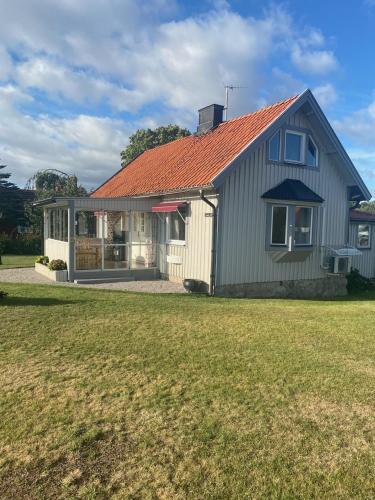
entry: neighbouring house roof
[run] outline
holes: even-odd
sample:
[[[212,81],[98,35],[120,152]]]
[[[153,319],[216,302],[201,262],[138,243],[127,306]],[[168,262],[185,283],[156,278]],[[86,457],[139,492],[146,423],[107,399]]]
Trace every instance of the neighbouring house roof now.
[[[293,179],[286,179],[275,187],[266,192],[262,196],[262,198],[275,200],[296,201],[316,203],[322,203],[324,200],[301,181]]]
[[[355,221],[362,222],[360,221],[371,222],[375,222],[375,214],[358,210],[351,210],[350,215],[350,219],[351,221]]]
[[[192,135],[146,151],[117,173],[90,195],[96,197],[118,197],[170,192],[192,188],[207,187],[211,185],[214,178],[247,146],[256,138],[293,103],[297,100],[299,96],[295,96],[288,99],[266,107],[254,112],[222,123],[213,130],[202,135]]]

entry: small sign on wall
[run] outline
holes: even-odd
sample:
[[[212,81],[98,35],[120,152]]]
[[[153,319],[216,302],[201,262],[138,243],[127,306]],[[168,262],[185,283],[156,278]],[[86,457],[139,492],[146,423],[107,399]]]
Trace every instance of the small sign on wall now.
[[[182,256],[172,255],[167,255],[167,261],[168,263],[177,264],[182,264]]]

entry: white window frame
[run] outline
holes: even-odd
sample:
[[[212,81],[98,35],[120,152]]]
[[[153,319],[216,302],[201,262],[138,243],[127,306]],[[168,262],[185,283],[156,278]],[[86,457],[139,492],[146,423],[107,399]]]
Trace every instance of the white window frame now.
[[[268,142],[268,158],[270,161],[274,161],[278,162],[280,161],[281,147],[281,130],[276,131],[271,137]],[[271,158],[270,148],[271,146],[271,142],[277,134],[279,136],[278,139],[278,155],[277,159],[273,158]]]
[[[311,246],[312,244],[313,224],[313,211],[314,213],[313,207],[305,205],[296,205],[294,208],[294,219],[293,228],[294,246],[298,247]],[[301,243],[297,244],[295,241],[295,228],[296,230],[295,213],[297,208],[302,208],[309,209],[310,211],[310,234],[309,243]]]
[[[317,168],[319,164],[319,149],[316,143],[311,135],[308,135],[308,137],[306,143],[306,165],[311,168]],[[307,161],[308,151],[308,142],[310,139],[316,150],[316,152],[315,165],[308,165]]]
[[[284,161],[288,163],[300,164],[304,164],[305,162],[305,158],[306,154],[305,150],[306,146],[306,134],[302,132],[297,131],[288,129],[285,130],[284,145]],[[301,138],[300,158],[299,162],[298,160],[289,159],[286,157],[287,145],[287,138],[288,134],[300,136]]]
[[[357,227],[357,245],[356,245],[358,249],[370,249],[371,247],[371,225],[367,223],[368,224],[364,223],[365,224],[358,224]],[[364,246],[363,245],[359,245],[359,227],[361,226],[367,226],[368,228],[368,245]]]
[[[287,246],[288,227],[289,213],[289,206],[287,205],[277,204],[279,205],[272,205],[271,216],[271,223],[270,240],[270,244],[272,247],[277,246],[283,247]],[[286,221],[285,228],[284,243],[273,243],[272,239],[273,235],[273,226],[274,212],[274,208],[286,208]]]
[[[177,210],[178,211],[172,213],[177,213],[180,218],[185,225],[185,239],[183,240],[178,240],[172,239],[170,238],[171,228],[171,213],[167,213],[166,218],[166,243],[171,245],[184,246],[186,245],[186,221],[180,212]]]

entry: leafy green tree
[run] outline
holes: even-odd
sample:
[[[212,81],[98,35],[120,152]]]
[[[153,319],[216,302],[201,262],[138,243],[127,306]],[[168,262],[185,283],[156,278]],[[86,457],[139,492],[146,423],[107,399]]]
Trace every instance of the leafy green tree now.
[[[146,129],[139,129],[129,137],[129,144],[121,153],[121,166],[123,167],[127,165],[138,156],[145,151],[153,148],[157,146],[162,145],[183,137],[190,135],[190,131],[184,128],[181,128],[177,125],[171,124],[167,126],[162,126],[152,130],[150,128]]]
[[[366,201],[361,203],[359,208],[358,209],[362,211],[368,212],[374,214],[375,214],[375,200],[371,200],[373,201]]]
[[[43,170],[37,172],[27,183],[28,187],[35,190],[36,200],[41,200],[53,197],[82,197],[87,196],[88,193],[84,187],[78,183],[78,178],[74,175],[68,175],[63,172],[55,170]],[[27,212],[29,220],[34,233],[40,237],[43,233],[43,209],[39,207],[28,207]]]

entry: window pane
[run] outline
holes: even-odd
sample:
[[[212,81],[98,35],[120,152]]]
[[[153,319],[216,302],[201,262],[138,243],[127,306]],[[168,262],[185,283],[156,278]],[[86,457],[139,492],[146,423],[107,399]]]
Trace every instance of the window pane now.
[[[104,249],[104,269],[127,269],[129,264],[128,259],[128,247],[120,245],[106,245]]]
[[[307,245],[311,244],[311,224],[312,208],[304,207],[295,207],[295,245]]]
[[[370,246],[370,230],[369,225],[359,225],[358,227],[358,231],[357,246],[360,247],[365,248],[369,248]]]
[[[95,244],[95,240],[87,238],[82,239],[77,239],[75,247],[76,255],[76,270],[98,270],[102,268],[102,250],[101,246],[96,243]]]
[[[287,207],[283,206],[277,206],[279,207],[274,206],[272,209],[272,230],[271,243],[278,245],[286,245],[286,235],[287,213]]]
[[[302,141],[302,136],[292,133],[286,132],[286,140],[285,159],[288,160],[299,162],[301,161]]]
[[[176,212],[172,212],[169,217],[170,223],[170,240],[186,241],[185,240],[185,222],[181,219],[186,217],[184,212],[180,210],[182,217],[181,218],[180,214]]]
[[[279,161],[280,140],[280,131],[273,136],[269,142],[269,158],[270,160]]]
[[[100,212],[80,211],[76,211],[75,229],[76,237],[97,238],[97,217],[98,219],[102,216]]]
[[[308,140],[307,155],[307,165],[310,166],[314,167],[317,166],[317,149],[314,144],[310,137]]]

